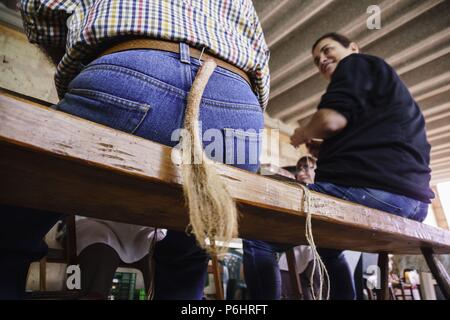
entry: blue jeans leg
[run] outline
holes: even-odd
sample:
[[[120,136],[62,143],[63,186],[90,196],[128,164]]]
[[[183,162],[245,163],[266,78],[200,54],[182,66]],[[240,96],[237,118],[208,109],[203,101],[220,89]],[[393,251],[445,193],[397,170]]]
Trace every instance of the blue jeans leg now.
[[[22,299],[24,296],[28,269],[31,262],[36,261],[43,257],[47,252],[48,248],[43,239],[51,228],[63,215],[38,210],[2,205],[0,208],[3,218],[0,229],[0,299]]]
[[[244,252],[244,270],[245,278],[251,299],[270,300],[279,300],[281,297],[281,284],[280,273],[278,263],[276,256],[276,252],[283,252],[292,247],[284,245],[254,240],[243,240]],[[349,266],[341,250],[327,249],[317,249],[329,273],[331,286],[330,299],[335,300],[350,300],[355,299],[355,292],[353,280]]]
[[[346,260],[342,250],[328,249],[318,249],[318,252],[328,272],[330,280],[330,300],[354,300],[356,297],[356,292],[353,277],[349,266]]]
[[[244,274],[250,299],[255,300],[268,300],[279,299],[281,296],[281,276],[279,271],[276,253],[273,247],[268,243],[264,241],[252,240],[247,240],[243,239],[243,254]]]
[[[406,218],[421,222],[425,219],[428,211],[428,204],[405,196],[377,189],[369,188],[360,188],[337,185],[326,182],[319,182],[307,186],[311,190],[330,195],[352,202]]]
[[[205,283],[207,270],[207,266],[209,258],[202,249],[199,248],[193,235],[187,235],[183,232],[169,230],[165,238],[157,243],[155,250],[158,253],[156,257],[155,294],[155,300],[164,300],[171,299],[180,300],[191,299],[198,300],[202,299]]]
[[[282,252],[294,246],[290,245],[287,245],[272,243],[264,241],[243,239],[243,249],[244,253],[243,258],[244,272],[245,280],[248,290],[250,299],[255,300],[279,300],[281,297],[281,277],[276,252]]]

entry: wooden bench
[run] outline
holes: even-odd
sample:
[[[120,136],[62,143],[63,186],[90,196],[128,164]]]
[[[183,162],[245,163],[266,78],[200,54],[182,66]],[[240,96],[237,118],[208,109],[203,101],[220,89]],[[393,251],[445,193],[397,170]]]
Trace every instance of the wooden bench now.
[[[171,161],[172,151],[169,147],[59,112],[25,98],[21,98],[2,90],[0,94],[0,203],[67,213],[73,213],[108,220],[180,230],[185,230],[189,220],[183,199],[179,167]],[[311,209],[314,238],[317,245],[321,247],[380,253],[383,297],[388,298],[387,281],[387,253],[410,254],[424,254],[430,268],[445,296],[450,300],[450,283],[448,275],[434,254],[450,254],[450,232],[311,191]],[[292,244],[305,244],[305,216],[302,189],[297,186],[247,172],[222,164],[215,164],[220,175],[226,182],[232,195],[236,200],[241,213],[239,233],[240,237]]]

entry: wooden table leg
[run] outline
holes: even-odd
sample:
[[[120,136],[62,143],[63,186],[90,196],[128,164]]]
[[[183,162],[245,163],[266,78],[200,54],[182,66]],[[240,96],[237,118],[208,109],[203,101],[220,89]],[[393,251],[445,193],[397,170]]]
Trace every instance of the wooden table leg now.
[[[218,262],[217,256],[213,255],[211,257],[212,263],[214,280],[216,292],[216,299],[220,300],[224,300],[224,295],[221,277],[220,266]]]
[[[46,273],[47,257],[43,257],[39,262],[39,283],[40,291],[46,291]]]
[[[403,301],[404,300],[406,300],[406,296],[404,287],[404,283],[401,279],[400,282],[400,287]]]
[[[389,300],[389,260],[388,253],[384,252],[379,254],[378,261],[378,265],[380,269],[380,273],[381,281],[380,280],[381,287],[379,291],[378,299],[381,300]]]
[[[390,298],[390,300],[397,300],[395,295],[395,291],[393,287],[389,286]]]
[[[294,250],[293,248],[286,251],[286,257],[288,265],[289,274],[293,291],[296,299],[301,300],[303,299],[303,295],[302,291],[301,282],[297,268],[296,260]]]
[[[426,261],[429,268],[435,279],[445,298],[445,299],[450,300],[450,278],[447,272],[439,259],[436,257],[431,248],[421,248],[422,253]]]

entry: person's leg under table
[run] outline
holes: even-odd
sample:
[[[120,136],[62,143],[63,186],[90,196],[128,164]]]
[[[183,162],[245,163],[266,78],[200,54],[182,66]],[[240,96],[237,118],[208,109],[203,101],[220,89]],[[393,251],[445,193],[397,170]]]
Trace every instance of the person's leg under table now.
[[[102,243],[94,243],[83,249],[77,258],[81,272],[81,282],[82,298],[86,299],[101,300],[106,300],[111,290],[112,283],[116,270],[120,263],[120,258],[117,252],[113,248],[106,244]]]
[[[277,252],[283,252],[292,247],[292,245],[285,245],[272,243],[264,241],[243,239],[243,243],[244,257],[243,257],[245,281],[246,281],[250,299],[267,300],[277,300],[281,299],[281,277],[277,257]]]
[[[201,300],[203,296],[203,291],[206,279],[207,267],[209,258],[205,251],[198,246],[193,235],[188,235],[183,232],[168,230],[166,237],[155,244],[155,279],[154,277],[155,292],[154,299],[159,300],[165,300],[169,299],[180,300],[187,300],[192,299],[197,300]]]
[[[63,215],[46,211],[2,205],[0,209],[2,213],[2,222],[0,225],[0,300],[5,299],[23,299],[25,294],[26,279],[31,261],[37,261],[47,254],[48,248],[43,239],[48,232]]]
[[[343,253],[343,250],[327,249],[320,248],[318,252],[328,272],[330,283],[330,300],[354,300],[356,297],[355,287],[352,273]]]

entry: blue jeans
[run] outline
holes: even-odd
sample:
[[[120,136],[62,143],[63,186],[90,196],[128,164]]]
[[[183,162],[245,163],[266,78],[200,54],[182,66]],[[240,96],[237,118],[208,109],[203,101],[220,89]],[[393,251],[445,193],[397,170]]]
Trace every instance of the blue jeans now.
[[[252,240],[243,240],[244,252],[244,271],[249,292],[251,299],[280,299],[281,293],[281,279],[275,252],[282,252],[293,246]],[[311,190],[330,195],[386,212],[422,222],[425,218],[428,210],[428,204],[408,197],[394,194],[380,190],[367,188],[356,188],[336,185],[324,182],[318,182],[307,187]],[[321,248],[318,251],[329,273],[331,290],[330,298],[335,300],[352,299],[356,298],[354,280],[342,250]]]
[[[135,50],[116,53],[104,56],[90,63],[70,84],[68,92],[58,105],[59,110],[141,137],[171,146],[179,144],[178,138],[174,140],[173,132],[183,126],[186,98],[199,67],[199,61],[189,57],[189,46],[180,44],[180,54],[154,50]],[[257,98],[251,88],[240,76],[225,69],[218,67],[211,77],[205,90],[200,108],[200,118],[205,150],[209,156],[220,162],[226,162],[242,169],[255,172],[259,168],[258,157],[260,145],[259,130],[263,129],[263,114]],[[196,243],[195,238],[185,233],[169,230],[166,237],[156,244],[154,255],[156,264],[155,271],[155,299],[201,299],[206,279],[208,256]],[[238,149],[237,144],[244,148]]]

